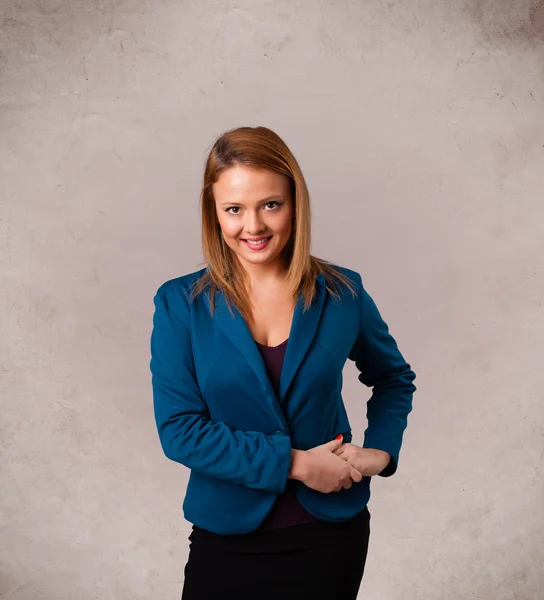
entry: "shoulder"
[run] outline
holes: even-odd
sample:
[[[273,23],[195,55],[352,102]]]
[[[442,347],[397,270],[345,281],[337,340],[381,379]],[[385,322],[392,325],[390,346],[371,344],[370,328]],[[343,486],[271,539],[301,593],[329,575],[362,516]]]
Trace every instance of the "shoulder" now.
[[[357,271],[346,266],[333,263],[327,262],[324,271],[326,281],[335,285],[338,283],[345,285],[347,280],[356,290],[360,290],[362,286],[362,281],[361,274]]]
[[[182,292],[188,295],[192,286],[198,280],[206,273],[207,269],[205,266],[204,268],[167,280],[160,284],[156,292],[165,295]]]
[[[191,291],[194,285],[206,272],[208,268],[204,268],[169,279],[161,283],[158,287],[155,293],[155,299],[161,300],[167,307],[170,310],[180,316],[184,313],[187,313],[190,301]]]
[[[355,270],[342,265],[335,264],[331,264],[331,267],[338,271],[353,281],[357,282],[361,280],[361,276],[359,272]]]

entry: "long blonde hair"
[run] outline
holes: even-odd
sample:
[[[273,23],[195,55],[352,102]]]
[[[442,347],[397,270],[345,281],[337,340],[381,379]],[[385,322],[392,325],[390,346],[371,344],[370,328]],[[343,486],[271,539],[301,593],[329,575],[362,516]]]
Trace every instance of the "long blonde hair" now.
[[[304,311],[311,305],[315,292],[315,279],[319,273],[324,273],[327,289],[334,297],[339,298],[342,283],[356,296],[356,291],[349,279],[329,262],[310,255],[311,231],[311,217],[309,193],[301,168],[285,142],[273,131],[265,127],[240,127],[223,133],[215,142],[208,155],[205,165],[201,195],[202,231],[202,248],[207,270],[195,283],[191,293],[193,298],[208,288],[211,310],[213,315],[215,290],[219,289],[224,292],[228,303],[234,303],[246,321],[253,322],[246,283],[245,271],[233,251],[224,243],[217,215],[212,187],[224,171],[236,165],[241,165],[257,169],[267,169],[285,176],[290,183],[294,218],[292,235],[282,252],[287,268],[286,278],[291,294],[295,297],[300,291],[304,299]]]

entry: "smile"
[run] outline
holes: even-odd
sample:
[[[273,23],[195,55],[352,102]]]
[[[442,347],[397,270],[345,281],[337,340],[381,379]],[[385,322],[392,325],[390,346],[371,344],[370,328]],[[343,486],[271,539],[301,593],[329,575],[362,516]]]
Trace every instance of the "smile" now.
[[[242,239],[242,242],[249,248],[253,250],[261,250],[267,246],[272,236],[260,238],[256,240],[250,240]]]

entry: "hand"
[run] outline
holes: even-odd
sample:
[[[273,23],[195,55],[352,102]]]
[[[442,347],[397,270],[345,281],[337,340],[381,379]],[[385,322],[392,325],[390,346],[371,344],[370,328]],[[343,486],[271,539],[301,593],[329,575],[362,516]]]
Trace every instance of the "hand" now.
[[[342,438],[336,439],[306,451],[292,450],[292,463],[289,477],[301,481],[310,488],[323,493],[327,493],[351,488],[354,481],[359,483],[362,479],[362,475],[359,471],[340,456],[334,454],[342,446]]]
[[[391,457],[389,453],[381,450],[370,448],[363,448],[359,446],[347,443],[335,449],[334,453],[356,469],[364,476],[374,476],[379,474],[389,464]]]

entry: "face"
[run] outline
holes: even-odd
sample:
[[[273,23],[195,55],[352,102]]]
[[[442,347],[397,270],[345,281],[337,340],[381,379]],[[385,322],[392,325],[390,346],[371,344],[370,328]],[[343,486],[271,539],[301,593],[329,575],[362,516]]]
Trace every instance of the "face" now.
[[[281,260],[281,252],[289,240],[292,230],[293,205],[290,190],[289,181],[281,175],[272,171],[263,169],[253,169],[243,166],[234,166],[223,172],[213,187],[217,217],[226,243],[237,255],[244,266],[273,263]]]

